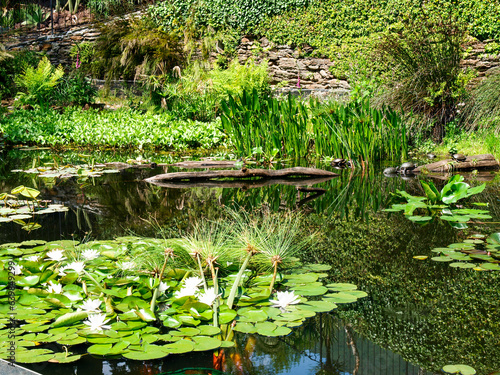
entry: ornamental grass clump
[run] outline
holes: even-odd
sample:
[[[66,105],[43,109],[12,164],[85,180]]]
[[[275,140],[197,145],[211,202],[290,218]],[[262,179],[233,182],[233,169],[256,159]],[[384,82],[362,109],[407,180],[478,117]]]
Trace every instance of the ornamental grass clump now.
[[[422,116],[421,123],[431,123],[434,141],[442,142],[444,134],[444,125],[454,119],[457,113],[457,104],[461,102],[466,92],[465,87],[474,75],[460,66],[467,29],[465,23],[459,19],[452,5],[443,5],[443,11],[439,13],[434,12],[425,5],[422,5],[420,14],[403,20],[399,27],[394,27],[382,35],[378,46],[376,55],[380,63],[385,69],[384,82],[376,100],[379,104],[384,103],[397,110]]]

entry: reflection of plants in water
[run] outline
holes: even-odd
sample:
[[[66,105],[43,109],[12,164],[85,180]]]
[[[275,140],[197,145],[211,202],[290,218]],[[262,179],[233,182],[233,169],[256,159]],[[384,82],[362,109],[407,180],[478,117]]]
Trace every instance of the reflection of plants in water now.
[[[321,196],[302,205],[301,201],[305,197],[293,186],[279,185],[247,190],[237,189],[223,189],[222,194],[223,202],[247,208],[258,207],[264,204],[274,211],[284,207],[293,209],[299,206],[320,214],[332,215],[337,214],[341,217],[347,219],[353,217],[368,219],[369,212],[377,210],[388,202],[390,192],[402,187],[405,182],[398,178],[390,179],[376,173],[371,169],[363,174],[342,173],[340,176],[314,186],[327,190]]]
[[[426,223],[432,220],[436,217],[449,222],[454,228],[461,229],[467,228],[466,223],[473,219],[492,219],[487,210],[471,209],[465,209],[457,204],[458,201],[480,193],[485,189],[485,184],[472,188],[465,182],[463,177],[459,175],[454,175],[442,189],[441,192],[437,190],[432,181],[427,182],[420,181],[426,197],[417,196],[413,196],[404,191],[397,190],[397,194],[393,194],[394,200],[400,202],[406,201],[406,203],[401,203],[393,204],[391,208],[384,210],[388,212],[395,212],[404,211],[405,216],[410,220],[419,223]],[[424,211],[424,215],[413,215],[416,210]],[[481,203],[474,203],[478,205]]]
[[[458,232],[442,221],[437,221],[421,227],[401,216],[374,215],[366,222],[353,221],[348,223],[336,219],[328,222],[311,216],[308,221],[324,229],[321,243],[303,256],[309,261],[318,261],[331,265],[330,277],[355,283],[370,294],[370,299],[361,300],[352,311],[337,310],[340,316],[352,324],[355,330],[377,344],[401,355],[406,360],[430,371],[439,371],[444,365],[458,361],[474,366],[479,373],[488,373],[500,367],[499,357],[490,355],[496,350],[498,342],[500,313],[497,302],[500,298],[500,291],[496,286],[500,280],[500,273],[454,269],[435,262],[418,262],[413,259],[414,254],[430,255],[436,246],[444,246],[457,241]]]

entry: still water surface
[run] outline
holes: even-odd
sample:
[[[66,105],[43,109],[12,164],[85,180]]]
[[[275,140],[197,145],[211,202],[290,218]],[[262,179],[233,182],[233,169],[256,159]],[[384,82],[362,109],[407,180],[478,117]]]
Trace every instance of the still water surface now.
[[[415,179],[387,178],[375,171],[365,174],[342,169],[339,177],[315,186],[327,189],[324,194],[299,193],[295,186],[276,185],[259,188],[162,188],[141,181],[146,177],[164,172],[163,168],[130,170],[97,178],[41,179],[32,174],[9,172],[14,169],[24,169],[47,162],[74,163],[80,158],[76,152],[55,156],[48,151],[12,151],[1,155],[0,192],[6,192],[19,185],[34,187],[42,192],[42,198],[66,205],[70,211],[37,217],[41,228],[28,233],[15,223],[1,223],[0,228],[0,243],[39,239],[50,241],[62,239],[109,239],[124,235],[156,236],[155,230],[147,221],[155,220],[173,236],[183,235],[200,218],[212,219],[224,215],[224,206],[238,205],[251,210],[265,206],[273,210],[297,209],[307,214],[309,226],[304,231],[320,228],[330,248],[307,253],[308,260],[332,264],[331,280],[335,282],[354,282],[371,296],[355,304],[343,307],[334,313],[315,317],[286,337],[270,338],[253,335],[237,335],[237,347],[221,354],[217,361],[212,353],[169,356],[161,360],[144,362],[117,360],[102,361],[88,356],[72,365],[39,364],[30,367],[43,374],[107,375],[176,373],[180,369],[198,367],[213,369],[216,364],[220,370],[233,374],[424,374],[451,363],[468,363],[484,374],[500,369],[500,326],[500,286],[497,274],[451,269],[446,265],[414,260],[413,255],[429,255],[432,248],[447,245],[463,238],[463,234],[440,222],[421,227],[398,215],[389,215],[379,211],[388,205],[390,194],[398,189],[422,195]],[[489,202],[494,223],[500,220],[499,182],[497,178],[477,200]],[[101,154],[95,156],[99,162],[126,160],[128,155]],[[470,229],[471,233],[500,231],[499,225],[492,224]]]

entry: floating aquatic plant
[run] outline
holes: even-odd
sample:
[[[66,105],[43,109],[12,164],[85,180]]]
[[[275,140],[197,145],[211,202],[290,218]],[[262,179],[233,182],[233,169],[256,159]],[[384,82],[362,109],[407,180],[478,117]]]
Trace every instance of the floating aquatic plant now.
[[[14,328],[18,347],[15,358],[19,362],[71,362],[79,359],[80,355],[71,353],[72,347],[81,344],[88,344],[87,352],[93,355],[144,360],[164,357],[169,354],[209,350],[231,346],[232,331],[259,333],[268,336],[288,335],[292,329],[317,313],[331,311],[340,303],[351,303],[366,295],[351,284],[325,284],[320,280],[328,275],[329,266],[316,264],[304,265],[297,261],[281,270],[281,278],[274,278],[271,272],[253,263],[243,261],[239,272],[228,269],[223,275],[215,274],[215,279],[205,278],[207,287],[203,287],[203,278],[190,266],[183,268],[176,256],[176,251],[166,245],[188,242],[134,237],[122,237],[112,241],[91,241],[81,244],[70,241],[43,242],[35,241],[0,245],[0,338],[4,339],[0,345],[0,358],[8,358],[7,338]],[[264,248],[276,227],[259,228],[258,224],[270,219],[250,221],[248,232],[238,234],[249,249]],[[151,253],[162,254],[164,260],[160,273],[151,273],[147,268],[142,270],[139,254],[144,254],[146,249]],[[51,341],[65,346],[67,350],[64,355],[44,346]],[[11,294],[15,299],[15,324],[10,320],[8,299]],[[9,284],[9,274],[23,272],[15,276],[15,284]],[[73,260],[86,252],[93,255],[83,260]],[[272,281],[277,292],[274,298],[269,295]],[[211,274],[210,265],[204,263],[203,273]],[[237,233],[242,228],[236,224]],[[38,262],[33,261],[33,256],[37,256]]]
[[[445,248],[443,247],[433,249],[432,252],[437,253],[437,256],[432,257],[431,260],[439,262],[445,262],[449,263],[450,267],[468,269],[473,269],[479,271],[495,270],[500,272],[500,233],[493,233],[488,236],[477,234],[472,235],[461,243],[454,243]],[[427,256],[417,256],[414,258],[422,260],[427,259]]]
[[[397,190],[397,194],[393,194],[394,199],[400,203],[393,204],[391,208],[384,210],[387,212],[398,212],[403,211],[409,220],[419,223],[426,223],[431,221],[437,217],[450,223],[454,228],[461,229],[467,228],[467,222],[473,219],[491,219],[492,217],[488,215],[489,211],[469,208],[462,208],[455,206],[458,201],[480,193],[484,190],[485,184],[476,187],[472,187],[464,182],[463,176],[455,174],[439,192],[432,182],[420,181],[426,197],[413,196],[404,191]],[[420,211],[422,215],[416,215],[414,211]]]

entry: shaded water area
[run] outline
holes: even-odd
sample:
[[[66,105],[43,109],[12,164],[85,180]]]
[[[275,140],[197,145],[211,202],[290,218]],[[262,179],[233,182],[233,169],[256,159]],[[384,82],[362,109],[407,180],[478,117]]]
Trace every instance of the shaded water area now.
[[[415,195],[423,195],[417,179],[387,178],[375,169],[364,174],[360,171],[340,170],[338,177],[314,186],[326,189],[325,193],[316,197],[312,193],[298,192],[295,186],[274,185],[261,188],[163,188],[143,182],[144,178],[164,172],[163,168],[129,170],[96,178],[86,177],[63,179],[43,179],[31,174],[9,172],[55,161],[61,164],[83,162],[77,151],[55,156],[49,151],[31,151],[13,150],[0,156],[0,192],[8,192],[20,184],[41,190],[41,198],[64,204],[70,211],[38,216],[39,229],[27,232],[14,222],[0,224],[0,243],[39,239],[50,241],[73,238],[78,240],[109,239],[124,235],[155,236],[157,232],[152,222],[164,227],[168,236],[177,237],[187,232],[197,220],[218,218],[225,214],[224,206],[239,206],[250,210],[265,207],[271,210],[298,210],[306,214],[305,232],[319,230],[322,245],[301,256],[309,261],[333,265],[328,282],[353,282],[370,295],[354,304],[343,305],[332,313],[317,315],[285,337],[275,338],[241,334],[236,336],[236,347],[225,351],[221,368],[228,374],[422,374],[436,372],[446,364],[463,363],[473,366],[480,375],[500,370],[500,278],[498,273],[455,269],[441,263],[413,259],[417,255],[432,255],[431,249],[461,241],[471,234],[500,232],[500,194],[500,177],[493,175],[484,192],[471,200],[489,203],[492,224],[471,225],[469,229],[458,231],[445,222],[436,221],[424,226],[409,221],[401,214],[388,214],[380,210],[389,206],[392,193],[399,189]],[[29,366],[43,374],[151,374],[166,373],[189,367],[214,368],[214,357],[210,351],[185,355],[172,355],[157,361],[101,360],[86,356],[76,363],[66,365],[42,364]],[[126,161],[129,155],[94,154],[95,161]],[[170,162],[181,158],[164,156]]]

